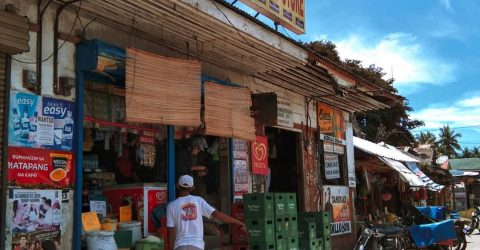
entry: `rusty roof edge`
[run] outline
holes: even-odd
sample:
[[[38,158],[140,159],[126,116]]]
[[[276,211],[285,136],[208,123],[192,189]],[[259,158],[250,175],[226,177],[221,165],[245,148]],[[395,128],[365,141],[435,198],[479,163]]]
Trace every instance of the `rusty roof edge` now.
[[[314,59],[319,59],[350,75],[361,82],[377,89],[382,93],[382,96],[390,99],[396,102],[404,102],[404,97],[391,92],[367,80],[343,67],[334,62],[327,58],[315,52],[300,42],[295,40],[276,30],[264,23],[260,21],[241,9],[237,7],[232,5],[224,0],[212,0],[233,11],[248,19],[264,28],[288,41],[301,48],[309,52],[309,58]]]

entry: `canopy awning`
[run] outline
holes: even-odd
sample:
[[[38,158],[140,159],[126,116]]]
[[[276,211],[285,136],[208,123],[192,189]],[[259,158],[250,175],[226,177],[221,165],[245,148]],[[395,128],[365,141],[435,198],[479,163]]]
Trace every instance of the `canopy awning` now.
[[[431,179],[424,173],[420,170],[415,162],[406,162],[406,164],[410,170],[418,176],[426,185],[429,190],[438,192],[444,188],[444,186],[436,183]]]
[[[408,183],[411,187],[425,187],[426,185],[420,178],[420,177],[414,174],[411,170],[401,163],[401,162],[382,157],[379,157],[380,160],[395,170],[400,174],[401,179]]]
[[[470,171],[454,170],[450,170],[451,175],[454,177],[470,177],[477,176],[480,174],[477,172]]]
[[[419,162],[418,160],[406,155],[402,153],[397,150],[392,150],[388,148],[374,143],[357,137],[353,137],[353,143],[355,147],[365,152],[379,156],[385,158],[397,161],[408,162]]]

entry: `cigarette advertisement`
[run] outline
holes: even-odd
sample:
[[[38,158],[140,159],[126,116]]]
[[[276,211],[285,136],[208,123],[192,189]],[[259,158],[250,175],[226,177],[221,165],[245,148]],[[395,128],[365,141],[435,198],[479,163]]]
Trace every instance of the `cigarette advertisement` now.
[[[8,178],[9,186],[20,186],[30,188],[61,188],[73,186],[73,156],[70,152],[41,149],[13,147],[8,147]]]
[[[49,246],[53,249],[62,249],[60,245],[61,239],[61,232],[60,227],[62,219],[61,204],[61,198],[62,194],[61,190],[34,190],[19,189],[12,190],[9,197],[12,205],[13,216],[10,228],[12,235],[12,250],[25,249],[42,249],[41,246]]]
[[[10,108],[8,137],[10,146],[33,148],[40,148],[67,151],[72,151],[74,122],[73,114],[74,104],[73,102],[30,94],[16,91],[10,92]]]
[[[332,236],[350,233],[352,232],[351,223],[352,217],[350,213],[349,203],[349,190],[348,186],[323,186],[323,197],[324,211],[330,212],[332,220],[331,223],[331,234]]]

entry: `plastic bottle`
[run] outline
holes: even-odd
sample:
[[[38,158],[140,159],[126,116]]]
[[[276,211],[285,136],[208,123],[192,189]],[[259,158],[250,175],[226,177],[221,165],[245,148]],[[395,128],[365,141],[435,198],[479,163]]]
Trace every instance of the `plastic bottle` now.
[[[21,120],[21,141],[25,142],[29,141],[28,140],[30,125],[30,120],[28,116],[28,110],[26,107],[24,110],[23,116]]]
[[[34,116],[30,117],[30,121],[29,138],[29,143],[33,143],[32,144],[36,142],[37,132],[38,114],[36,111],[34,114]]]
[[[21,123],[20,118],[18,114],[18,112],[16,108],[13,108],[13,120],[14,134],[17,140],[20,139],[21,133]]]
[[[62,147],[67,150],[70,150],[72,147],[73,134],[73,130],[74,122],[72,118],[72,113],[71,111],[67,111],[67,117],[65,118],[65,122],[63,130],[63,138]]]

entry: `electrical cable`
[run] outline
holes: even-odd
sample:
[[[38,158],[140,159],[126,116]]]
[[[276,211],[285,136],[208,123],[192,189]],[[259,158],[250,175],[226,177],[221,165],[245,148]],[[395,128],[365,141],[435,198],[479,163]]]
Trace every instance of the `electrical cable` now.
[[[79,14],[83,0],[81,0],[79,3],[79,7],[76,12],[76,16],[71,28],[66,38],[61,45],[57,48],[56,49],[57,52],[64,46],[69,39],[75,27],[76,23],[79,18]],[[36,64],[40,62],[44,62],[47,61],[54,56],[55,52],[52,52],[48,57],[40,61],[30,62],[25,61],[17,59],[12,57],[11,59],[18,62],[25,64]]]
[[[450,127],[450,129],[466,129],[471,128],[480,127],[480,123],[479,125],[474,125],[458,127]],[[441,129],[443,128],[434,128],[430,129],[424,129],[413,131],[414,129],[411,130],[414,132],[419,132],[436,131]]]

